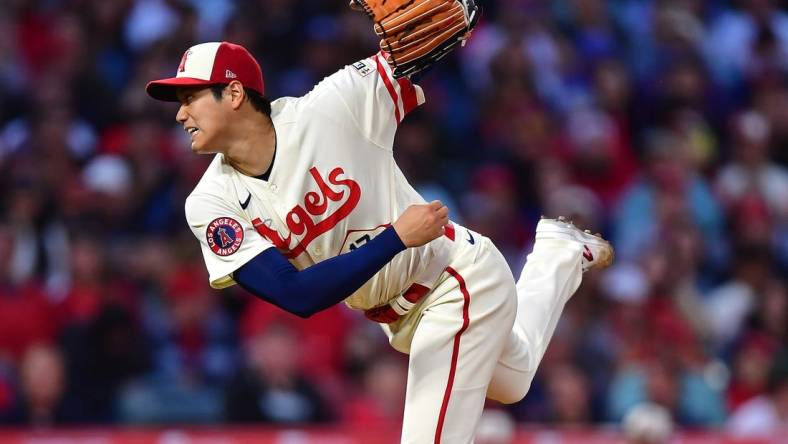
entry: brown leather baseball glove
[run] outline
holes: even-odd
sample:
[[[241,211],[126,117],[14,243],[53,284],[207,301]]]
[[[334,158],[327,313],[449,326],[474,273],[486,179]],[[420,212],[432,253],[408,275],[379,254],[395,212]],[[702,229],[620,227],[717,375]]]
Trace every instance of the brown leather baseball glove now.
[[[478,19],[478,8],[473,0],[351,0],[350,4],[352,8],[365,11],[374,21],[374,31],[381,37],[380,48],[387,53],[387,60],[397,78],[418,73],[444,57],[459,44],[464,44]]]

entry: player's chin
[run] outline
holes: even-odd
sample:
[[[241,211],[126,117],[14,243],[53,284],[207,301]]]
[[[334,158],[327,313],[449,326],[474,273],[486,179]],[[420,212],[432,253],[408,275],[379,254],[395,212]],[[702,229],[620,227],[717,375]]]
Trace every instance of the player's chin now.
[[[191,145],[190,145],[192,152],[199,154],[210,154],[211,150],[207,148],[205,144],[201,141],[198,139],[196,139],[191,141]]]
[[[215,154],[221,152],[213,146],[209,146],[202,144],[197,144],[193,142],[191,146],[192,152],[198,154]]]

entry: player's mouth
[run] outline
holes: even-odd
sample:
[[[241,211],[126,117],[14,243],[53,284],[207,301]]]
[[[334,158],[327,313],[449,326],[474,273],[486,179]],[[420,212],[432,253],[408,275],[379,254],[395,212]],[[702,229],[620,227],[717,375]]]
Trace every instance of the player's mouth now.
[[[184,129],[192,138],[197,134],[199,130],[195,127],[188,127]]]

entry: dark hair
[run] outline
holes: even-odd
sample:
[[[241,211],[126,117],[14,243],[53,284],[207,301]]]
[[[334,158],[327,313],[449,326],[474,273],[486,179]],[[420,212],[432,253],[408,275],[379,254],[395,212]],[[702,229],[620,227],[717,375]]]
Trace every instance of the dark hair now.
[[[255,110],[262,113],[270,118],[271,112],[271,104],[269,100],[255,91],[245,87],[244,90],[248,99],[249,99],[250,103]],[[221,100],[223,91],[227,84],[216,84],[209,87],[213,96],[217,101]]]

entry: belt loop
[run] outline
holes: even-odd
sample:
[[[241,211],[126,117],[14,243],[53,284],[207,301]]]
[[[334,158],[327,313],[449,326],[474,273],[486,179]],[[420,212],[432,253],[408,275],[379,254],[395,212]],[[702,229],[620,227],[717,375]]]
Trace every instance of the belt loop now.
[[[402,294],[387,304],[369,309],[365,311],[365,316],[371,320],[380,323],[391,323],[396,321],[409,312],[430,290],[428,287],[414,283]]]

